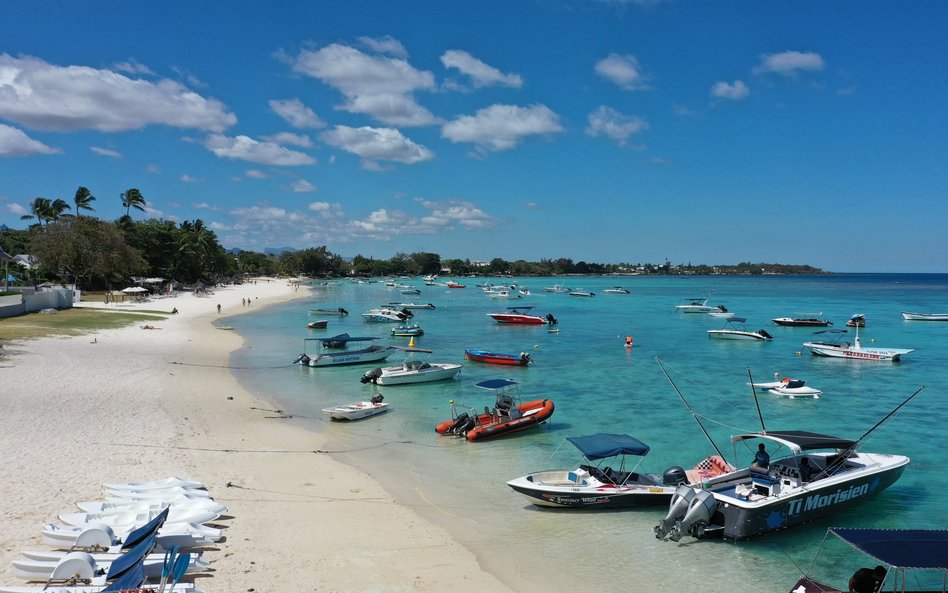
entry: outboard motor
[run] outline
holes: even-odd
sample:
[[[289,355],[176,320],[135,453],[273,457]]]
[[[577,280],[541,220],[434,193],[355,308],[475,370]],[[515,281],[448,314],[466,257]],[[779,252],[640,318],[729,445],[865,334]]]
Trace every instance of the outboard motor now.
[[[460,425],[456,430],[456,434],[463,435],[467,436],[467,433],[477,425],[477,421],[475,417],[468,417],[463,424]]]
[[[687,476],[685,470],[679,466],[670,466],[663,474],[663,483],[667,486],[677,486],[687,483]]]
[[[370,401],[374,404],[380,404],[384,399],[383,394],[379,393],[373,396]]]
[[[404,307],[401,311],[402,315],[404,315],[407,320],[407,318],[411,318],[414,316],[412,312],[408,309]]]
[[[437,307],[432,303],[428,303],[428,305],[431,309],[435,309]]]
[[[800,388],[805,386],[805,380],[790,379],[792,380],[786,382],[784,386],[787,388]]]
[[[666,517],[657,525],[652,529],[657,539],[663,539],[671,532],[675,525],[677,519],[685,515],[691,502],[694,498],[697,491],[691,487],[683,484],[678,486],[669,503],[669,511]]]
[[[294,360],[292,364],[300,364],[307,367],[310,361],[310,357],[304,353],[299,356],[296,360]]]
[[[771,339],[774,337],[773,336],[763,329],[759,329],[758,332],[760,335],[767,339]]]
[[[721,313],[726,313],[728,312],[728,309],[723,305],[718,305],[717,307]]]
[[[360,380],[360,382],[364,384],[369,382],[376,383],[378,378],[382,376],[382,368],[378,367],[365,372]]]
[[[344,315],[348,315],[348,311],[345,309],[341,307],[338,310],[340,314]]]
[[[551,314],[547,314],[546,318],[547,322],[551,325],[553,325],[557,324],[557,321],[555,317]]]
[[[701,538],[704,533],[704,529],[708,525],[718,503],[710,492],[703,490],[695,490],[695,496],[691,502],[684,517],[676,522],[674,530],[669,537],[674,541],[679,541],[682,535],[687,533],[696,538]]]

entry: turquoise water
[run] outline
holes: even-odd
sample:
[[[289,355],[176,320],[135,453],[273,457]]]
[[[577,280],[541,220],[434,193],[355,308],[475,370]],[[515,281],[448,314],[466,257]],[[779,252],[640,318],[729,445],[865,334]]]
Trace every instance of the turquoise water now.
[[[786,591],[811,559],[828,526],[944,528],[948,481],[943,452],[948,405],[943,388],[948,377],[948,323],[902,321],[899,311],[948,312],[948,275],[839,275],[812,277],[676,277],[570,278],[564,284],[596,292],[592,299],[543,292],[563,278],[518,279],[535,294],[515,302],[490,299],[473,285],[484,280],[464,279],[467,288],[425,287],[420,280],[402,280],[422,289],[422,296],[406,296],[382,284],[340,284],[314,291],[311,298],[226,320],[248,340],[231,360],[241,381],[252,391],[274,400],[315,430],[326,433],[337,457],[375,476],[398,501],[445,526],[492,570],[512,583],[537,582],[556,592],[588,585],[590,574],[607,575],[607,582],[643,590],[710,590],[711,579],[726,579],[728,591]],[[664,516],[664,508],[615,512],[538,510],[508,488],[505,481],[536,470],[573,467],[581,460],[564,437],[599,432],[628,432],[653,448],[640,469],[660,474],[669,465],[689,466],[713,451],[656,363],[659,356],[730,462],[747,465],[753,452],[730,445],[728,435],[761,428],[748,382],[748,368],[756,381],[768,381],[776,373],[803,379],[825,392],[820,400],[791,400],[761,394],[760,405],[767,429],[803,429],[857,439],[920,386],[927,389],[863,442],[864,451],[905,454],[913,459],[901,480],[881,495],[829,519],[751,541],[735,543],[683,539],[682,543],[655,540],[650,529]],[[316,369],[288,365],[302,350],[304,338],[341,334],[383,336],[383,343],[407,345],[408,338],[390,338],[391,325],[362,323],[360,312],[390,301],[433,302],[437,310],[415,310],[415,319],[427,332],[415,344],[434,351],[431,361],[462,362],[464,348],[531,353],[535,363],[526,368],[466,363],[459,380],[413,386],[380,387],[360,384],[359,376],[373,365]],[[472,386],[480,380],[503,377],[519,380],[524,399],[550,397],[557,409],[548,427],[492,442],[474,443],[434,434],[434,425],[450,417],[449,399],[480,408],[493,402],[490,395]],[[853,313],[865,313],[868,326],[859,332],[865,346],[918,348],[900,363],[823,359],[800,351],[814,329],[774,327],[770,318],[819,311],[839,329]],[[766,328],[776,339],[767,343],[708,340],[706,330],[722,327],[724,320],[675,312],[675,304],[712,291],[710,300],[747,319],[749,329]],[[380,390],[393,411],[360,423],[328,423],[320,408],[367,398]],[[551,313],[559,319],[558,334],[539,327],[498,325],[485,315],[515,304],[533,304],[540,315]],[[328,316],[329,330],[306,330],[310,307],[346,307],[349,317]],[[855,567],[840,561],[836,582],[844,582]],[[630,295],[605,295],[601,290],[619,284],[632,291]],[[635,349],[624,348],[625,336],[634,337]]]

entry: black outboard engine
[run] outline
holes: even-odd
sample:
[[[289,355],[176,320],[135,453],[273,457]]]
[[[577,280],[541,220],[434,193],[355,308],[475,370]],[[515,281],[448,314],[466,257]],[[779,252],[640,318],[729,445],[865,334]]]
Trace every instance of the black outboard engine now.
[[[455,430],[456,434],[465,435],[472,429],[477,425],[477,421],[475,417],[469,417]]]
[[[376,383],[378,378],[382,376],[382,368],[378,367],[365,372],[360,380],[360,382],[364,384],[369,382]]]
[[[458,433],[460,428],[465,425],[470,418],[469,414],[465,412],[458,415],[453,424],[449,427],[448,432],[454,433]]]
[[[293,364],[300,364],[307,367],[310,361],[310,357],[304,353],[300,355],[297,359],[293,361]]]
[[[663,474],[663,483],[667,486],[675,486],[687,483],[687,477],[684,469],[679,466],[672,466],[667,468]]]
[[[338,310],[340,314],[344,315],[348,315],[348,311],[345,309],[341,307]]]
[[[428,303],[429,308],[434,309],[437,307],[432,303]]]
[[[557,321],[555,317],[551,314],[547,314],[546,318],[547,322],[551,325],[553,325],[557,324]]]
[[[771,339],[774,337],[773,336],[763,329],[759,329],[758,332],[760,335],[767,339]]]
[[[717,307],[721,313],[726,313],[728,312],[728,309],[723,305],[718,305]]]
[[[406,308],[402,308],[401,312],[405,317],[406,318],[411,318],[414,316],[412,312],[408,309]]]
[[[384,399],[383,395],[379,393],[373,396],[370,401],[374,404],[380,404]]]

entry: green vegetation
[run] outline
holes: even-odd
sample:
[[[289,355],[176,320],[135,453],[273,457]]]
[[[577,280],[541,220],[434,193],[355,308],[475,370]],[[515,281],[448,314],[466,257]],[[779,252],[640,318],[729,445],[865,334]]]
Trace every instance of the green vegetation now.
[[[58,310],[55,314],[47,314],[40,312],[27,314],[12,318],[0,319],[0,340],[4,341],[34,339],[54,335],[72,336],[85,334],[100,330],[119,328],[134,324],[165,319],[168,314],[159,312],[149,313],[130,313],[78,308]]]

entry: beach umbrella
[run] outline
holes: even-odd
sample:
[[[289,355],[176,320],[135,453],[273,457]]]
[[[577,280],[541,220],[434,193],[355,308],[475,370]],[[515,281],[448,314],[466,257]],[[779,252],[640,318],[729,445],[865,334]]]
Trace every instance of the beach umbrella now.
[[[129,287],[122,290],[123,293],[130,294],[143,292],[147,292],[148,289],[138,286]]]

